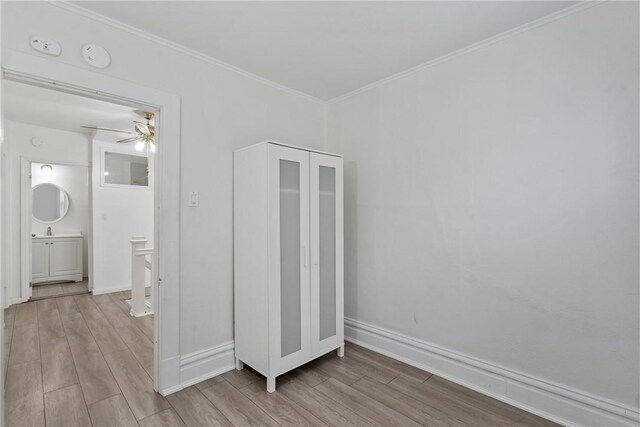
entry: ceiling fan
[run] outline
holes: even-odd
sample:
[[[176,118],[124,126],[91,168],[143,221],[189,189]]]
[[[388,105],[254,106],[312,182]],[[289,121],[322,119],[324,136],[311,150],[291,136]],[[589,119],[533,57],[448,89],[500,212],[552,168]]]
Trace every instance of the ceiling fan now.
[[[156,146],[154,138],[155,136],[155,126],[150,124],[154,117],[154,112],[140,112],[144,117],[147,123],[143,123],[138,121],[133,121],[134,125],[134,131],[121,130],[105,128],[93,126],[79,126],[82,128],[92,129],[133,135],[117,141],[117,143],[127,143],[136,142],[135,149],[138,151],[143,151],[146,146],[151,152],[155,152]]]

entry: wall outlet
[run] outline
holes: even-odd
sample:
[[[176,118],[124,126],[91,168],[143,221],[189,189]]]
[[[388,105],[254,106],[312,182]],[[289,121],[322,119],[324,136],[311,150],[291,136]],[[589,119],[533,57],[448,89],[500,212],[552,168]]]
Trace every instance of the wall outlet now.
[[[197,191],[192,191],[190,192],[189,193],[188,202],[188,206],[191,207],[198,207],[199,205],[199,192]]]

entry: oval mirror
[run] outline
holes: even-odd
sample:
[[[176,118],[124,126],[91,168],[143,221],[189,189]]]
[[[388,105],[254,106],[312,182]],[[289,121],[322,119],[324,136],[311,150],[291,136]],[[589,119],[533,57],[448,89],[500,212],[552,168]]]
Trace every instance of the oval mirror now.
[[[69,198],[66,191],[56,185],[49,183],[42,183],[33,187],[32,214],[33,218],[38,221],[44,223],[53,223],[61,220],[67,214],[69,207]]]

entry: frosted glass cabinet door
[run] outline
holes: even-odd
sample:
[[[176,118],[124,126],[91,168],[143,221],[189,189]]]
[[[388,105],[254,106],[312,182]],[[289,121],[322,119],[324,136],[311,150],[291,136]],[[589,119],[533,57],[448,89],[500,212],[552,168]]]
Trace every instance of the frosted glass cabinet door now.
[[[310,153],[310,216],[311,246],[311,335],[312,349],[314,353],[327,352],[343,344],[343,249],[342,245],[343,233],[343,182],[342,159],[334,156]]]
[[[271,349],[275,372],[308,359],[310,349],[309,288],[309,152],[274,145],[269,147],[270,227],[270,299],[269,320],[274,344]]]

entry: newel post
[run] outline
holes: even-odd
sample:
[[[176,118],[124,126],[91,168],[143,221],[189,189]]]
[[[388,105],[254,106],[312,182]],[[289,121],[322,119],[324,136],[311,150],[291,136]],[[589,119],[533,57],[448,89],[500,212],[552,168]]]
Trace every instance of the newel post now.
[[[140,316],[145,314],[145,297],[145,257],[137,255],[137,251],[146,247],[147,239],[143,236],[133,236],[130,241],[132,246],[131,259],[132,284],[131,295],[131,315],[136,316]]]

